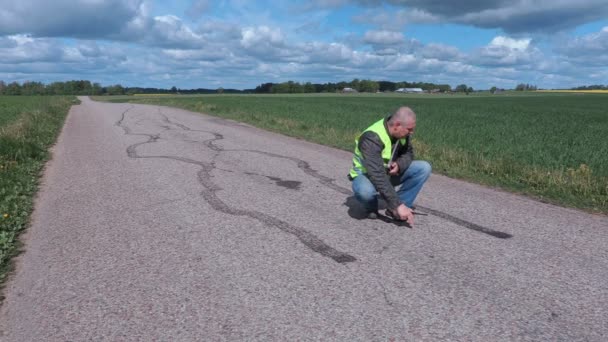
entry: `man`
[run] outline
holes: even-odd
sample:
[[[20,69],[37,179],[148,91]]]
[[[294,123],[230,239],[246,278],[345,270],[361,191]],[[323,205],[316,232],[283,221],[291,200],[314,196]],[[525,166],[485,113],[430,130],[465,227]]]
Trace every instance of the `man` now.
[[[378,204],[378,194],[387,202],[386,214],[398,220],[404,220],[413,226],[414,220],[413,213],[411,209],[419,192],[431,173],[431,165],[425,161],[414,161],[414,155],[411,138],[416,126],[416,114],[408,107],[400,107],[392,114],[376,122],[368,128],[355,140],[356,144],[353,161],[353,166],[350,171],[349,177],[352,181],[352,187],[356,197],[363,205],[367,211],[367,218],[377,218]],[[401,185],[399,189],[395,190],[397,185]]]

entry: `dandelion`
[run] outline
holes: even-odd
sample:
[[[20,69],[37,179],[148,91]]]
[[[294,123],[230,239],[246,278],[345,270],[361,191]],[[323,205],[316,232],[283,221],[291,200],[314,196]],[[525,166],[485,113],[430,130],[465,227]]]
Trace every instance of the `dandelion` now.
[[[9,217],[10,215],[8,213],[4,213],[6,214],[3,214],[3,218],[5,219]]]

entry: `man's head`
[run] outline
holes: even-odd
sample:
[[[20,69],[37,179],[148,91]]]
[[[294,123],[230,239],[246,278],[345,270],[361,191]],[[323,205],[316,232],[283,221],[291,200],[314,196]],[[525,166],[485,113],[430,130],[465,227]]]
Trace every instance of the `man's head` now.
[[[401,139],[414,132],[416,125],[416,114],[408,107],[403,106],[397,109],[389,119],[387,123],[388,127],[389,134],[394,138]]]

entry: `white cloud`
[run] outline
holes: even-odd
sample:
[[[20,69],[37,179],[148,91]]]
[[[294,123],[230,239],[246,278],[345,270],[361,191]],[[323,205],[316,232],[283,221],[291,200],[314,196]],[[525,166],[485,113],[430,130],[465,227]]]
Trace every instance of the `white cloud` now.
[[[242,36],[241,43],[243,47],[247,48],[251,48],[259,44],[267,44],[273,46],[282,46],[284,42],[284,38],[282,33],[280,29],[272,29],[266,26],[261,26],[259,27],[254,27],[244,28],[242,31]]]
[[[505,47],[512,50],[524,51],[530,46],[531,39],[527,38],[523,39],[515,39],[507,37],[501,36],[497,36],[491,41],[489,45],[493,47]]]
[[[257,27],[251,27],[243,28],[240,42],[240,46],[251,56],[267,61],[273,60],[278,61],[284,60],[294,54],[287,48],[283,34],[279,28],[272,28],[265,26],[259,26]]]
[[[469,60],[471,64],[491,67],[502,66],[519,66],[520,68],[530,64],[533,64],[544,59],[543,53],[537,48],[531,45],[531,39],[527,38],[517,39],[501,36],[497,36],[486,46],[478,49],[470,56]]]
[[[608,27],[603,27],[600,31],[583,36],[570,39],[558,44],[556,51],[564,56],[569,60],[583,65],[586,64],[593,64],[599,66],[604,66],[608,65]]]
[[[185,50],[175,49],[166,49],[162,51],[166,56],[174,60],[179,61],[194,61],[192,60],[201,61],[216,61],[228,58],[232,55],[232,52],[228,49],[219,45],[218,47],[210,49]]]
[[[343,44],[337,43],[330,43],[330,44],[318,42],[312,42],[308,43],[302,44],[298,47],[298,52],[301,57],[300,60],[303,63],[324,63],[339,64],[353,59],[353,50]]]

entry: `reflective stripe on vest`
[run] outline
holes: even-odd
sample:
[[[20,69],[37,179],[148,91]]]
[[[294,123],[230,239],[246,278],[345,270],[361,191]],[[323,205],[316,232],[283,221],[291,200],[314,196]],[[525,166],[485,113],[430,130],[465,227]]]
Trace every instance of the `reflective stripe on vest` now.
[[[353,160],[353,166],[350,171],[350,175],[353,179],[359,175],[367,173],[367,169],[363,165],[363,158],[358,146],[360,136],[364,133],[368,131],[376,133],[380,138],[384,146],[382,152],[382,158],[384,162],[385,167],[387,167],[390,160],[391,159],[392,149],[391,139],[384,125],[384,119],[381,119],[369,127],[358,136],[355,140],[356,145]],[[401,145],[405,145],[406,139],[404,138],[399,140]]]

